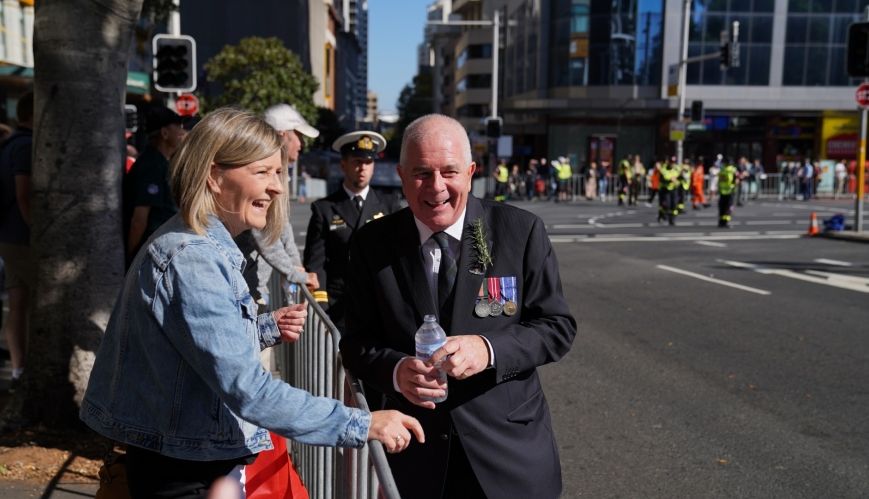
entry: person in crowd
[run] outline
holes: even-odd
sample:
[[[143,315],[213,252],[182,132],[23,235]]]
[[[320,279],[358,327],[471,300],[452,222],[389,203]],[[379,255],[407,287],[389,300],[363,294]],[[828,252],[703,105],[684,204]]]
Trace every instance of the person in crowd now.
[[[429,438],[425,444],[412,444],[400,458],[389,460],[401,497],[428,498],[556,498],[562,491],[560,467],[550,416],[536,367],[558,360],[569,351],[577,328],[563,295],[556,258],[540,218],[514,206],[477,199],[469,193],[475,166],[466,132],[458,121],[442,115],[425,115],[409,125],[404,134],[398,169],[409,208],[364,227],[352,241],[348,292],[354,296],[348,308],[347,329],[340,346],[344,365],[361,379],[378,387],[386,396],[386,407],[400,409],[420,419]],[[426,364],[414,356],[414,332],[426,314],[434,314],[447,334],[447,341]],[[447,382],[437,381],[437,365],[449,377]],[[427,398],[445,396],[446,401],[436,404]]]
[[[761,191],[764,187],[764,182],[767,177],[764,166],[762,164],[759,158],[755,158],[751,166],[752,177],[754,180],[754,185],[752,189],[752,194],[751,198],[756,200],[759,199]]]
[[[834,199],[837,199],[844,194],[844,191],[848,176],[847,169],[843,161],[840,159],[835,163],[834,170]]]
[[[515,163],[512,166],[509,180],[510,192],[509,199],[520,199],[521,193],[524,189],[524,177],[520,173],[519,165]]]
[[[8,298],[8,312],[3,323],[3,331],[12,366],[10,392],[14,392],[18,387],[25,368],[26,339],[33,292],[35,288],[35,267],[30,248],[31,212],[31,182],[33,131],[33,92],[28,92],[19,98],[16,109],[17,125],[15,131],[4,142],[0,151],[0,195],[3,201],[0,205],[0,254],[5,266],[5,288]]]
[[[632,167],[632,175],[629,188],[628,204],[633,206],[637,205],[638,199],[644,183],[646,179],[646,169],[638,154],[633,156]]]
[[[182,126],[184,119],[164,106],[155,103],[146,112],[146,128],[148,135],[148,143],[123,179],[123,217],[127,263],[131,261],[139,249],[158,228],[178,211],[169,189],[168,176],[170,159],[182,142],[187,133]]]
[[[660,179],[659,196],[659,208],[657,220],[660,223],[666,220],[669,225],[675,225],[675,220],[679,213],[677,204],[678,198],[678,191],[681,187],[680,169],[674,156],[669,161],[665,160],[661,164],[659,172]]]
[[[319,285],[318,275],[313,272],[307,272],[302,264],[301,255],[295,243],[293,228],[288,217],[286,216],[279,241],[269,242],[263,232],[255,228],[241,233],[235,240],[246,259],[244,275],[255,301],[263,307],[269,306],[271,299],[268,286],[273,270],[277,269],[289,282],[305,285],[312,289],[317,289]],[[281,139],[283,155],[286,162],[284,169],[289,172],[289,165],[297,163],[303,146],[303,137],[316,138],[320,132],[310,125],[295,108],[287,104],[278,104],[268,108],[262,118],[276,130]]]
[[[509,170],[506,164],[506,161],[502,159],[498,163],[492,173],[495,183],[494,199],[501,202],[506,201],[509,191]]]
[[[721,169],[718,175],[719,179],[718,183],[719,197],[718,205],[719,213],[718,228],[731,228],[734,199],[738,192],[738,184],[743,180],[737,167],[728,161]]]
[[[704,190],[704,184],[705,180],[704,167],[702,162],[698,161],[695,165],[691,172],[691,186],[692,208],[696,210],[707,206]]]
[[[626,154],[624,158],[619,162],[617,174],[618,183],[617,187],[618,191],[618,205],[621,206],[625,205],[628,200],[630,190],[630,186],[633,180],[633,171],[630,154]]]
[[[598,165],[596,176],[598,184],[597,190],[599,199],[604,203],[606,200],[610,175],[609,166],[609,162],[602,160]]]
[[[560,156],[557,160],[552,162],[557,183],[556,184],[556,191],[557,193],[556,202],[566,202],[570,200],[572,195],[571,188],[572,168],[568,158],[564,156]]]
[[[813,196],[814,177],[816,173],[814,165],[810,158],[806,156],[803,166],[799,169],[798,176],[800,180],[800,189],[803,201],[809,201]]]
[[[272,448],[268,430],[306,444],[360,448],[370,438],[382,442],[390,453],[405,450],[413,436],[424,442],[424,434],[418,420],[396,411],[367,412],[345,406],[333,399],[316,397],[272,377],[260,364],[259,351],[283,341],[297,341],[306,318],[304,305],[288,306],[260,316],[240,274],[243,257],[231,238],[252,227],[263,231],[274,241],[280,234],[286,214],[286,175],[280,137],[265,121],[249,112],[222,107],[206,116],[191,132],[172,161],[171,188],[180,212],[159,228],[150,240],[135,256],[101,342],[80,411],[80,418],[96,432],[127,445],[126,466],[129,491],[134,498],[173,497],[205,497],[212,483],[223,476],[238,476],[241,466],[251,463],[259,452]]]
[[[553,194],[551,191],[550,180],[553,168],[549,163],[547,157],[541,157],[539,161],[538,173],[539,175],[537,179],[543,182],[537,182],[536,185],[542,184],[543,188],[542,189],[536,188],[540,199],[546,198],[546,200],[550,200]]]
[[[528,163],[525,173],[524,183],[525,187],[525,196],[527,201],[531,201],[534,199],[535,189],[535,184],[538,177],[537,167],[539,162],[535,159],[531,159]]]
[[[341,187],[330,195],[311,204],[311,215],[307,230],[303,261],[307,271],[317,273],[320,290],[325,286],[329,317],[340,330],[344,328],[345,294],[345,277],[347,273],[349,242],[357,230],[369,222],[394,212],[402,207],[398,198],[374,191],[369,185],[374,171],[376,156],[386,148],[386,139],[380,134],[370,131],[357,131],[340,136],[331,147],[341,153],[341,167],[344,177]]]
[[[661,165],[661,161],[656,161],[654,164],[652,169],[648,173],[649,196],[647,204],[649,207],[653,203],[656,196],[659,192],[661,181],[660,173]]]
[[[745,156],[738,158],[737,169],[739,178],[739,182],[737,183],[736,200],[737,206],[743,206],[748,200],[750,188],[751,188],[750,177],[751,164]]]
[[[587,200],[592,200],[596,199],[597,177],[596,179],[597,171],[597,163],[594,161],[592,161],[589,166],[587,174],[585,181],[585,196]]]

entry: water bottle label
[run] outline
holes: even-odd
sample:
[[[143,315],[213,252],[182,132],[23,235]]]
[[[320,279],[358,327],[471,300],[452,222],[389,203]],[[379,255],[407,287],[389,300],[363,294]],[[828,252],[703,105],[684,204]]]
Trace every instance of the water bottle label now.
[[[445,343],[437,343],[439,344],[416,345],[416,357],[424,362],[429,360],[434,353],[436,351]]]

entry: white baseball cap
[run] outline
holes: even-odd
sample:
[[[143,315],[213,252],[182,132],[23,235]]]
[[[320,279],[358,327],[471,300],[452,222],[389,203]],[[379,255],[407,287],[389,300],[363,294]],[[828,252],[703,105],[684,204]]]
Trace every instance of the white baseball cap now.
[[[278,104],[268,108],[263,115],[263,119],[277,131],[297,131],[310,138],[315,138],[319,136],[319,131],[308,123],[302,116],[293,106],[286,104]]]

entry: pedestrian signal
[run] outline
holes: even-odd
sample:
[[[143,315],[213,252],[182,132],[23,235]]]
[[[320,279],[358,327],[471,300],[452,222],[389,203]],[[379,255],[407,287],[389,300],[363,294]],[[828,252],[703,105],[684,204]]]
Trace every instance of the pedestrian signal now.
[[[704,114],[703,101],[693,101],[691,107],[691,121],[698,123],[704,121]]]
[[[502,122],[502,118],[498,117],[491,117],[486,119],[486,135],[491,138],[497,138],[501,136]]]
[[[848,29],[847,44],[847,72],[850,77],[864,77],[869,76],[869,22],[857,22],[851,24]]]
[[[169,35],[161,34],[155,36],[152,43],[153,55],[153,73],[154,89],[165,92],[191,92],[196,89],[196,46],[195,41],[192,37],[185,35]]]

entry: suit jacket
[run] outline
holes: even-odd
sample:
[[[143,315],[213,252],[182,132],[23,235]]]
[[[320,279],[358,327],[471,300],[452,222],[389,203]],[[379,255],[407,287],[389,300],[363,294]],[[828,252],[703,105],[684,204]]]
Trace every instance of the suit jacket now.
[[[409,208],[370,224],[356,234],[351,246],[347,324],[341,346],[344,365],[362,380],[375,386],[386,395],[385,405],[419,418],[427,435],[424,446],[414,441],[405,452],[390,456],[390,464],[403,497],[441,497],[451,438],[458,434],[473,469],[488,497],[499,498],[557,497],[561,491],[560,465],[549,412],[536,367],[559,359],[569,351],[576,332],[576,324],[563,297],[556,258],[541,220],[531,213],[507,205],[468,198],[457,277],[451,304],[438,320],[448,334],[481,334],[488,339],[494,351],[495,366],[465,380],[449,379],[448,399],[432,411],[411,404],[393,388],[392,375],[397,361],[415,352],[414,335],[425,314],[439,313],[425,278],[419,236]],[[516,276],[519,309],[516,315],[478,318],[473,311],[484,276],[470,272],[476,261],[469,226],[478,218],[484,222],[494,264],[486,270],[486,276]]]
[[[342,299],[344,291],[349,249],[349,241],[356,231],[368,222],[399,210],[401,206],[396,198],[383,194],[378,194],[374,189],[370,189],[362,211],[361,216],[344,189],[340,189],[325,198],[312,203],[312,212],[307,231],[303,261],[307,271],[317,273],[321,288],[326,290],[329,296],[329,315],[333,322],[341,328],[343,324],[344,309]]]

